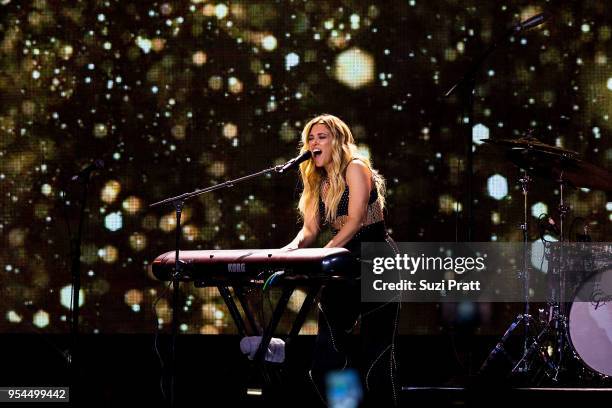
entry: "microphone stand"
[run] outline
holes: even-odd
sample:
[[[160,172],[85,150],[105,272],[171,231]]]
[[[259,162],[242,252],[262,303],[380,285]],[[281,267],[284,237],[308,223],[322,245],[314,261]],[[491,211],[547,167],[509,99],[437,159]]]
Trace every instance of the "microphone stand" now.
[[[86,212],[89,187],[93,172],[101,170],[105,167],[105,161],[108,159],[109,151],[96,159],[80,171],[71,177],[70,181],[74,183],[80,182],[83,187],[78,222],[77,233],[74,239],[70,239],[70,248],[72,256],[71,263],[71,306],[70,337],[67,355],[69,370],[72,397],[70,398],[75,401],[79,398],[77,385],[78,377],[78,366],[80,359],[78,347],[80,307],[81,271],[81,252],[82,238]],[[121,142],[115,147],[119,149],[123,147],[125,142]]]
[[[70,380],[72,388],[72,400],[75,401],[77,397],[77,388],[76,384],[78,377],[78,367],[77,363],[79,363],[78,348],[80,302],[80,289],[81,285],[80,266],[82,236],[85,218],[89,186],[91,178],[91,171],[87,171],[80,174],[78,178],[81,182],[83,186],[80,210],[76,237],[71,242],[73,257],[72,255],[71,274],[72,280],[71,303],[71,322],[70,337],[71,353],[68,353],[68,360],[70,368],[71,376]]]
[[[466,190],[465,207],[467,215],[467,229],[466,234],[467,242],[471,242],[473,237],[473,163],[472,130],[474,123],[474,97],[476,85],[476,76],[487,58],[498,48],[501,43],[505,43],[511,35],[518,33],[526,29],[522,24],[518,24],[509,29],[500,40],[494,42],[477,58],[472,63],[464,75],[445,93],[445,97],[450,97],[453,93],[458,93],[460,98],[463,102],[463,109],[462,121],[465,125],[464,127],[466,166],[465,175],[465,186]]]
[[[176,215],[175,240],[175,262],[174,271],[172,275],[172,285],[173,289],[172,306],[171,345],[170,380],[170,406],[175,407],[175,388],[176,366],[176,341],[178,330],[179,289],[181,274],[181,264],[179,256],[180,240],[181,231],[180,228],[180,223],[182,211],[185,201],[197,196],[224,188],[228,188],[232,187],[236,184],[262,175],[274,172],[282,173],[288,169],[286,165],[280,165],[268,168],[255,173],[208,187],[165,199],[149,205],[150,208],[167,205],[173,205]]]

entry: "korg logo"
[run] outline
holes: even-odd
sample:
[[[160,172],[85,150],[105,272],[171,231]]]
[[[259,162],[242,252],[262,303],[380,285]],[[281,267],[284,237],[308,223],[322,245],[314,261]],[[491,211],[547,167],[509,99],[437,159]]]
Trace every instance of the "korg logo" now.
[[[230,263],[226,266],[228,267],[228,272],[244,272],[246,271],[246,267],[245,263]]]

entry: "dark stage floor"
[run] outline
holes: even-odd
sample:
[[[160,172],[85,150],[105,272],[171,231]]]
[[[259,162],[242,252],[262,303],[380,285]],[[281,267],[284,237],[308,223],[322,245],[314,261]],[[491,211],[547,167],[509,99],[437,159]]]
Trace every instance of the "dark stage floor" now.
[[[531,404],[574,401],[579,404],[612,401],[612,392],[604,389],[610,383],[582,373],[566,373],[563,383],[552,383],[541,376],[535,385],[532,378],[506,377],[507,369],[502,359],[491,365],[485,375],[477,375],[478,369],[497,339],[489,336],[456,337],[444,336],[400,336],[401,406],[498,406]],[[245,397],[245,388],[259,384],[259,378],[251,368],[250,362],[240,354],[238,336],[178,336],[175,406],[217,406],[229,404],[243,406],[318,406],[317,396],[312,392],[306,377],[314,337],[302,335],[287,351],[287,365],[282,369],[281,384],[276,391],[265,392],[263,397]],[[154,337],[150,335],[88,335],[81,338],[78,382],[71,390],[71,398],[79,398],[78,406],[114,406],[119,405],[164,406],[164,399],[160,386],[161,366],[154,349]],[[68,338],[64,336],[21,334],[3,334],[2,339],[2,365],[0,386],[37,386],[66,385],[70,382],[66,361],[63,355]],[[167,362],[170,339],[167,335],[159,338],[160,350]]]

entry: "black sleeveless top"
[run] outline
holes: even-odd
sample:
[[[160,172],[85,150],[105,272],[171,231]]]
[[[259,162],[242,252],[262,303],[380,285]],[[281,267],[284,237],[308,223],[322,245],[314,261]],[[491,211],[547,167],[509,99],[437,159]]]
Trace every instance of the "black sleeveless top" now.
[[[366,217],[366,221],[353,237],[344,247],[358,256],[361,251],[361,242],[385,242],[387,234],[384,220],[378,197],[377,189],[373,187],[370,193]],[[321,197],[319,199],[319,209],[320,225],[330,227],[334,237],[337,234],[348,217],[349,194],[350,195],[348,184],[342,195],[337,207],[336,220],[330,224],[325,219],[325,205]]]

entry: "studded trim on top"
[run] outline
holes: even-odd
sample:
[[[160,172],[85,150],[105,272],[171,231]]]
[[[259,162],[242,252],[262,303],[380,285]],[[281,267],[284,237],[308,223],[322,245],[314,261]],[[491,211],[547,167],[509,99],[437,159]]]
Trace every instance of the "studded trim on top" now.
[[[383,211],[380,204],[380,201],[376,200],[373,204],[368,204],[366,214],[361,226],[364,227],[384,220]],[[342,216],[337,216],[335,221],[331,224],[331,228],[336,231],[338,231],[345,225],[348,220],[348,215],[340,215]]]
[[[384,219],[383,211],[379,200],[377,191],[374,187],[369,196],[367,211],[361,226],[363,227],[383,221]],[[337,207],[337,215],[335,221],[330,224],[333,234],[337,233],[346,223],[348,219],[349,187],[346,186]],[[329,182],[327,178],[322,180],[321,191],[321,197],[319,201],[319,211],[321,219],[321,225],[326,224],[325,219],[325,206],[323,199],[326,195],[329,189]]]

